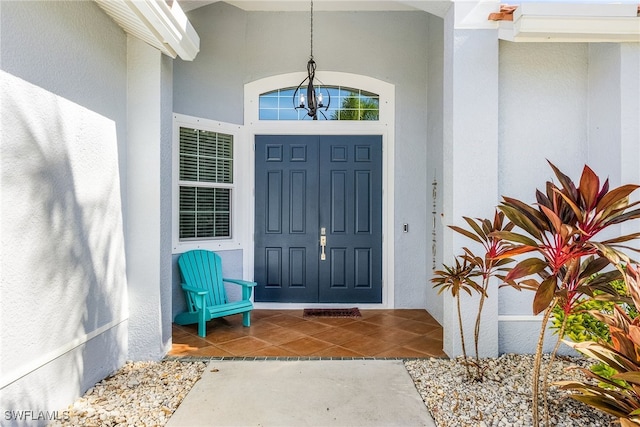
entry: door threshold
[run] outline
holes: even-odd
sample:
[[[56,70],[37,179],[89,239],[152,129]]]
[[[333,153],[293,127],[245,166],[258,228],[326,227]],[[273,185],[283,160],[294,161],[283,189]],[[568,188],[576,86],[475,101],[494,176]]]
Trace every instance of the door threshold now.
[[[299,310],[307,308],[349,308],[356,307],[360,309],[393,309],[393,307],[389,307],[383,303],[293,303],[271,302],[254,302],[253,304],[255,309],[290,310]]]

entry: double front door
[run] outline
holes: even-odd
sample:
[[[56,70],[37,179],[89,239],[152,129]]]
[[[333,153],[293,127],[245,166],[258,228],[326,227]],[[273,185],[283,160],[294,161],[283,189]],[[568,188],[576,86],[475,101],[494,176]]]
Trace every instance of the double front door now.
[[[255,301],[264,302],[333,303],[382,303],[382,136],[333,135],[329,136],[291,135],[260,135],[255,137],[255,264],[254,279],[258,284],[255,290]]]

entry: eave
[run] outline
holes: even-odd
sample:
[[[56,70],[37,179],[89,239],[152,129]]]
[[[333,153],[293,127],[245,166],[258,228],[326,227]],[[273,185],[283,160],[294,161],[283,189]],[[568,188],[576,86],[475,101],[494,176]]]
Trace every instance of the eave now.
[[[176,0],[170,7],[165,0],[95,0],[98,5],[127,33],[143,41],[167,55],[173,58],[179,57],[184,60],[190,61],[194,59],[199,51],[200,40],[198,35]]]
[[[545,3],[525,3],[515,6],[502,6],[500,12],[491,14],[488,19],[498,21],[499,39],[517,42],[640,42],[640,21],[638,4],[626,3],[609,4],[601,3],[564,3],[549,2]]]

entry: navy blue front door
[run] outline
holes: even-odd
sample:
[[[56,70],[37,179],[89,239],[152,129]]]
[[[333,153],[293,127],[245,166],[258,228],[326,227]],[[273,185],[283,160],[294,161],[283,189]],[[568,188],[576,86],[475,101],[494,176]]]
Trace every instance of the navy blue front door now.
[[[255,290],[255,301],[325,303],[382,303],[382,140],[380,136],[323,136],[263,135],[255,138],[255,264],[254,279],[258,284]]]

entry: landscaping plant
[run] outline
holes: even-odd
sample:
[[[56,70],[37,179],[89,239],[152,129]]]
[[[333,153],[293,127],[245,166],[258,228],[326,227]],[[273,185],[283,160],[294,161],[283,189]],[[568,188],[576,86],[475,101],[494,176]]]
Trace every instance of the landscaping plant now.
[[[621,306],[614,305],[613,314],[593,313],[599,320],[608,326],[611,339],[609,343],[605,340],[589,341],[579,343],[567,342],[570,346],[587,356],[600,362],[597,369],[580,368],[587,378],[597,380],[597,385],[591,382],[565,381],[557,383],[562,389],[574,391],[570,397],[619,418],[620,424],[624,427],[640,425],[640,318],[631,318]],[[625,281],[636,311],[640,309],[640,277],[637,265],[627,262],[625,272]]]
[[[598,291],[600,297],[618,298],[618,294],[610,283],[619,273],[602,271],[613,261],[621,259],[621,249],[625,248],[624,243],[640,237],[640,233],[632,233],[601,241],[596,240],[597,234],[609,227],[640,217],[640,209],[631,210],[637,203],[629,203],[629,195],[639,186],[627,184],[609,191],[608,179],[601,185],[598,177],[588,166],[584,167],[578,187],[571,179],[550,163],[560,185],[547,181],[546,192],[536,191],[536,204],[532,206],[516,199],[505,197],[499,208],[524,234],[506,230],[496,231],[491,236],[510,242],[509,247],[499,255],[500,259],[525,254],[533,255],[516,264],[505,277],[505,283],[519,290],[525,289],[534,291],[533,310],[534,314],[544,313],[536,350],[533,372],[533,421],[535,426],[539,426],[538,404],[540,369],[546,327],[554,308],[557,304],[566,313],[571,313],[584,298],[593,298]]]
[[[438,295],[447,290],[449,290],[456,301],[459,328],[463,357],[463,363],[465,367],[468,379],[471,376],[467,357],[460,300],[462,290],[471,296],[472,291],[482,293],[482,288],[477,285],[471,278],[473,274],[473,265],[469,264],[467,260],[460,257],[456,257],[454,266],[443,265],[444,270],[439,270],[434,272],[434,276],[431,280],[434,284],[434,288],[439,288]]]
[[[505,217],[503,213],[496,210],[493,220],[463,217],[471,229],[469,230],[456,226],[449,226],[455,231],[482,245],[485,252],[481,255],[477,255],[467,247],[463,247],[464,255],[461,256],[473,267],[470,279],[481,289],[474,330],[474,340],[476,379],[481,381],[483,371],[480,361],[478,348],[482,313],[485,299],[488,295],[488,289],[492,276],[504,280],[503,273],[507,271],[506,265],[514,261],[509,258],[499,258],[507,249],[506,242],[493,234],[498,231],[511,231],[515,225],[510,222],[505,223]],[[475,281],[475,277],[481,278],[481,284]]]
[[[574,342],[595,341],[602,340],[611,343],[608,326],[603,322],[599,320],[597,313],[612,314],[617,302],[619,307],[623,309],[632,319],[638,316],[638,312],[634,305],[629,303],[628,293],[624,280],[618,279],[609,283],[617,291],[620,296],[620,301],[612,301],[600,292],[596,291],[593,298],[582,298],[569,313],[565,313],[562,307],[558,306],[554,307],[551,323],[551,327],[560,338],[567,338]],[[563,326],[565,326],[563,336],[559,333]]]

